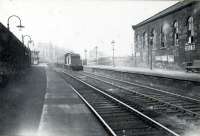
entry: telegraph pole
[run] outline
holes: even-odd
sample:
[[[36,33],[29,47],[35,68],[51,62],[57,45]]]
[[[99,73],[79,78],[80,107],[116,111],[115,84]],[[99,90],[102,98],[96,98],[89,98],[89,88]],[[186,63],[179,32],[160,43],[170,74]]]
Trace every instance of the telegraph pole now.
[[[96,65],[98,65],[98,46],[95,46],[96,52]]]
[[[115,62],[114,58],[115,60],[114,55],[115,47],[114,49],[115,45],[115,41],[113,39],[111,43],[112,44],[112,48],[113,54],[112,59],[113,63],[112,61],[113,67],[115,66]]]

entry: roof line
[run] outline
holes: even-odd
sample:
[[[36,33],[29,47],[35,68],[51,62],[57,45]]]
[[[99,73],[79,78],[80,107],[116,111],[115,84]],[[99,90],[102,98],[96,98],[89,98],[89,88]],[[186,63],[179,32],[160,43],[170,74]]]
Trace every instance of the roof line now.
[[[194,3],[196,1],[194,0],[183,0],[185,1],[178,2],[171,6],[159,12],[143,21],[135,25],[132,25],[133,30],[143,25],[153,21],[157,19],[158,18],[165,16],[173,12],[181,9],[187,7],[185,6],[189,6],[189,5]]]

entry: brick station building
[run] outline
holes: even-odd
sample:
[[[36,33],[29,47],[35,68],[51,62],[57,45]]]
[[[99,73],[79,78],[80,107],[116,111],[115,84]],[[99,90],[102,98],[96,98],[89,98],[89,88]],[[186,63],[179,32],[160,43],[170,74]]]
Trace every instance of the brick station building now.
[[[186,0],[178,3],[166,9],[136,25],[132,26],[135,32],[135,62],[136,66],[153,68],[170,69],[182,70],[185,69],[187,63],[192,62],[195,60],[200,60],[200,2]]]

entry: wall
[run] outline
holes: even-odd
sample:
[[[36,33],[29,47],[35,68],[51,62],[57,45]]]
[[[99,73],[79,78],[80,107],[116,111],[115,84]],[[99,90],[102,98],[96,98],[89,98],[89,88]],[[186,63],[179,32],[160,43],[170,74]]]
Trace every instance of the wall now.
[[[200,5],[198,2],[194,5],[190,5],[180,10],[174,12],[165,16],[143,25],[137,28],[135,28],[135,40],[136,58],[137,56],[136,62],[137,66],[148,67],[150,67],[151,63],[151,53],[152,55],[152,62],[153,68],[172,69],[183,70],[185,67],[186,63],[195,59],[200,59],[200,8],[199,10]],[[195,48],[196,49],[188,51],[184,49],[187,48],[186,46],[187,40],[187,20],[189,16],[193,16],[194,22],[194,42]],[[175,46],[173,40],[173,25],[175,20],[178,21],[179,37],[178,46]],[[157,35],[155,39],[154,46],[154,47],[156,47],[151,49],[149,36],[152,30],[153,29],[154,29]],[[165,46],[163,49],[161,46],[161,34],[160,34],[162,26],[165,26],[164,33],[165,31],[166,39]],[[148,35],[148,45],[143,48],[142,46],[143,38],[142,38],[145,31]],[[139,40],[137,37],[138,34]]]

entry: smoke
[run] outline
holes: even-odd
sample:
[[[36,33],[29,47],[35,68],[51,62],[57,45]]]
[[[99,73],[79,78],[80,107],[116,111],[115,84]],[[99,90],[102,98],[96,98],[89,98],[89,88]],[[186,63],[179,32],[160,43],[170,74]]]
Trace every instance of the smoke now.
[[[200,136],[200,126],[198,126],[192,125],[194,126],[190,126],[192,127],[186,131],[183,136]]]
[[[199,125],[195,125],[198,123],[191,122],[184,119],[181,119],[175,116],[171,116],[170,118],[177,123],[175,123],[176,125],[179,124],[185,126],[186,128],[183,133],[184,134],[180,136],[200,136],[200,122]],[[181,129],[181,126],[180,127]]]

